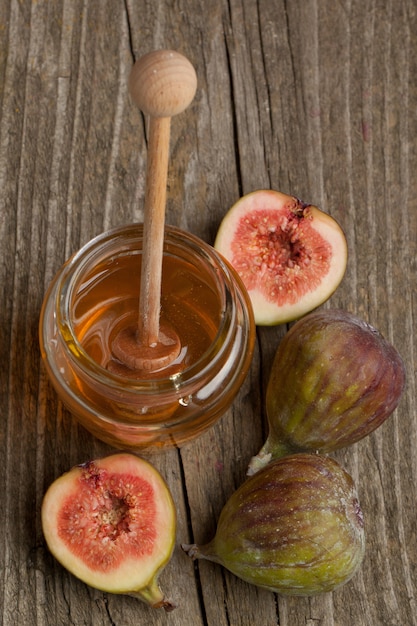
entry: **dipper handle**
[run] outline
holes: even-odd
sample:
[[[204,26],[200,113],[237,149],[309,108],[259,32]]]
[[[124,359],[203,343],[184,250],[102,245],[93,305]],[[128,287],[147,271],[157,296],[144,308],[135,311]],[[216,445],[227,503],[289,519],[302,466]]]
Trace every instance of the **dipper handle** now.
[[[139,313],[137,326],[122,329],[115,338],[112,345],[112,352],[118,361],[111,360],[107,367],[119,375],[143,376],[166,367],[177,358],[181,350],[180,340],[175,330],[166,324],[160,327],[161,284],[166,200],[166,195],[171,117],[180,113],[190,104],[195,94],[197,83],[196,73],[189,60],[177,52],[169,50],[157,50],[142,57],[134,64],[129,79],[129,89],[133,100],[149,118],[149,134],[144,213],[144,222]]]
[[[129,81],[129,87],[132,98],[144,113],[150,117],[144,213],[144,237],[142,263],[141,286],[139,305],[139,339],[142,344],[152,346],[158,341],[159,327],[162,267],[169,147],[171,117],[184,111],[191,102],[196,92],[197,78],[193,65],[182,55],[172,50],[157,50],[142,57],[134,64]]]

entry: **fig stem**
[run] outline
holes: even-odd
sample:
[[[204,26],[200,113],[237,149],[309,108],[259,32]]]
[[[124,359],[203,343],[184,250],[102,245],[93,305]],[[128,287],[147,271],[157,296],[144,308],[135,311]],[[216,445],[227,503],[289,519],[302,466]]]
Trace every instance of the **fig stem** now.
[[[295,452],[296,451],[283,442],[279,442],[273,441],[271,435],[269,435],[266,441],[260,450],[250,461],[248,466],[247,475],[251,476],[255,474],[273,460],[281,458]]]
[[[198,559],[200,556],[199,546],[196,544],[181,544],[182,549],[193,561]]]
[[[272,457],[271,453],[266,454],[261,451],[258,454],[252,457],[249,464],[247,472],[247,476],[251,476],[255,474],[264,467],[271,461]]]
[[[192,544],[181,544],[182,550],[194,561],[198,559],[203,559],[220,564],[222,564],[222,560],[216,552],[214,540],[204,545]]]
[[[149,585],[141,589],[131,592],[127,595],[138,598],[153,608],[164,608],[165,612],[170,612],[176,608],[175,604],[166,598],[155,579],[150,582]]]

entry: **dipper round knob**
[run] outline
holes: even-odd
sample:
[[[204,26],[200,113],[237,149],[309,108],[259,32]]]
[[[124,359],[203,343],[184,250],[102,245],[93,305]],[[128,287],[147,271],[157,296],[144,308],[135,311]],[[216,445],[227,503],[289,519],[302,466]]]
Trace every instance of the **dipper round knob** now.
[[[172,117],[184,111],[189,105],[193,99],[197,88],[197,76],[194,68],[188,59],[178,52],[170,50],[158,50],[149,53],[140,58],[134,65],[129,78],[129,89],[133,100],[143,112],[151,117]]]

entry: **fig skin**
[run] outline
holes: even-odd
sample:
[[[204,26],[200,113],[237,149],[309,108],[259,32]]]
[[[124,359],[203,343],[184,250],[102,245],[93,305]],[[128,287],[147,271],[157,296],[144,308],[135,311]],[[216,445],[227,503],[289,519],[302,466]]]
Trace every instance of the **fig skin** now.
[[[244,482],[228,501],[221,512],[214,538],[206,545],[182,545],[183,550],[193,559],[206,559],[220,564],[235,575],[249,583],[283,595],[310,596],[332,591],[349,581],[358,570],[363,560],[365,548],[365,536],[363,515],[359,503],[355,485],[350,475],[332,458],[318,454],[300,453],[274,461]]]
[[[348,255],[346,238],[342,229],[334,218],[312,205],[303,202],[297,198],[274,190],[257,190],[242,197],[231,207],[222,220],[213,246],[227,259],[241,277],[250,297],[256,325],[275,325],[292,321],[311,311],[327,300],[339,285],[345,273]]]
[[[148,462],[130,453],[119,453],[76,466],[55,480],[49,487],[42,502],[41,517],[44,536],[50,552],[66,569],[85,583],[97,589],[116,594],[127,594],[138,598],[154,608],[163,608],[169,612],[176,607],[162,592],[158,583],[158,577],[171,558],[174,547],[176,531],[176,513],[171,494],[164,480],[155,467]]]
[[[301,319],[286,333],[277,350],[267,388],[266,403],[269,431],[267,439],[261,450],[250,462],[248,474],[252,474],[271,460],[293,452],[309,451],[330,452],[354,444],[377,429],[392,413],[400,401],[405,385],[406,375],[403,361],[397,350],[375,328],[347,311],[334,309],[313,312]]]

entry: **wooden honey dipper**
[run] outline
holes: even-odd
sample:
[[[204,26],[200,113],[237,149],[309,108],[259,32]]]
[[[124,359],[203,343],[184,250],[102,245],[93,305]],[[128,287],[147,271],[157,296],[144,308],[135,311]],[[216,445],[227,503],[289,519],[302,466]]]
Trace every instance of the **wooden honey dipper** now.
[[[161,285],[169,146],[171,118],[185,110],[193,99],[196,91],[197,81],[195,70],[187,58],[177,52],[169,50],[157,50],[142,57],[134,64],[129,79],[129,89],[133,100],[150,119],[144,212],[143,242],[138,324],[122,329],[115,337],[112,344],[112,353],[121,364],[121,368],[127,367],[138,372],[142,371],[148,373],[166,367],[179,356],[181,349],[180,339],[174,329],[166,323],[160,324]],[[111,369],[118,372],[118,364],[113,362]]]

